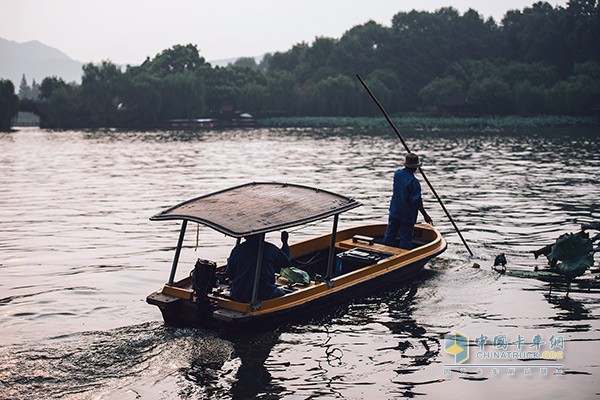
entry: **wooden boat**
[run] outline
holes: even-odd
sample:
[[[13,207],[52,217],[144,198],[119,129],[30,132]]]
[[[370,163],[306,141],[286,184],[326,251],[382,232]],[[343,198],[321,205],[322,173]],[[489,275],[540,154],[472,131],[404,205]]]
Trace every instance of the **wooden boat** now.
[[[237,128],[257,127],[257,122],[250,114],[237,111],[219,113],[206,118],[176,119],[170,119],[165,121],[165,127],[175,129],[214,129]]]
[[[147,302],[160,308],[166,325],[181,326],[206,326],[210,327],[279,321],[324,307],[329,309],[332,304],[350,300],[382,286],[401,282],[420,272],[429,260],[446,250],[447,244],[439,232],[431,226],[424,224],[415,225],[413,249],[409,250],[381,244],[386,224],[362,225],[338,231],[339,215],[361,205],[356,200],[330,192],[305,186],[279,183],[250,183],[189,200],[154,215],[150,220],[181,220],[182,224],[169,279],[162,289],[147,296]],[[232,300],[224,273],[226,266],[199,259],[194,268],[194,278],[188,277],[177,282],[174,279],[188,221],[202,224],[239,240],[250,235],[260,235],[259,254],[262,250],[265,233],[282,230],[324,219],[333,216],[333,227],[331,233],[305,240],[291,245],[291,266],[307,271],[311,281],[306,285],[291,284],[277,275],[277,282],[287,292],[283,296],[261,301],[256,297],[262,257],[258,257],[252,301],[245,303]]]

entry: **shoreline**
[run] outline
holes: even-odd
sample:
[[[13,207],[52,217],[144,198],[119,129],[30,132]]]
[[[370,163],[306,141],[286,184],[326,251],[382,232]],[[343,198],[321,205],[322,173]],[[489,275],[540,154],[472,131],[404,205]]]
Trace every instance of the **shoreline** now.
[[[531,116],[527,117],[517,116],[489,117],[431,117],[409,115],[390,117],[397,128],[417,130],[425,129],[430,130],[442,129],[471,130],[477,129],[492,130],[532,128],[587,127],[600,127],[600,117],[582,116]],[[47,130],[83,130],[87,131],[108,130],[136,131],[141,130],[155,131],[160,130],[184,130],[195,131],[241,129],[272,128],[328,128],[383,129],[389,129],[389,125],[386,119],[382,117],[282,117],[256,118],[256,126],[231,126],[219,128],[211,127],[212,128],[192,127],[187,128],[163,126],[129,126],[44,128],[28,124],[12,126],[9,132],[25,128],[37,128]]]
[[[399,128],[423,129],[428,128],[489,128],[493,129],[539,127],[572,127],[576,126],[587,127],[600,126],[600,118],[596,117],[570,116],[536,116],[526,117],[516,116],[494,117],[432,117],[410,116],[396,116],[391,118],[394,124]],[[277,117],[275,118],[257,119],[258,127],[279,128],[302,128],[317,127],[340,128],[350,127],[359,128],[377,128],[390,127],[384,117]]]

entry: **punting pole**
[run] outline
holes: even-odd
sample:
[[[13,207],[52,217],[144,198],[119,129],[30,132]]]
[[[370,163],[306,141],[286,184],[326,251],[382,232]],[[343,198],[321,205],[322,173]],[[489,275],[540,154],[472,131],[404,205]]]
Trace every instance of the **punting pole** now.
[[[178,263],[182,247],[188,221],[184,219],[181,228],[177,246],[168,283],[169,285],[173,284]]]
[[[395,125],[391,120],[389,116],[383,107],[358,73],[356,76],[383,114],[387,121],[394,131],[396,135],[403,145],[406,151],[410,153],[410,150],[408,146]],[[449,219],[464,245],[471,256],[473,256],[473,254],[465,240],[462,235],[459,229],[434,188],[426,176],[423,170],[419,167],[418,169],[427,184]]]

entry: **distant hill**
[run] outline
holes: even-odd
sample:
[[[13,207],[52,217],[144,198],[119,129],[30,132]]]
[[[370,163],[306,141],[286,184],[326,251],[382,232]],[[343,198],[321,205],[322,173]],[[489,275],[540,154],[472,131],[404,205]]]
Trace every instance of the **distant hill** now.
[[[45,77],[52,76],[57,76],[68,82],[74,81],[80,83],[81,79],[83,63],[72,59],[60,50],[54,48],[43,44],[38,41],[32,41],[20,43],[0,38],[0,78],[11,80],[15,86],[15,90],[18,94],[19,86],[24,73],[28,84],[31,85],[33,78],[39,84]]]
[[[83,63],[74,60],[58,49],[46,45],[38,41],[32,41],[20,43],[0,38],[0,78],[11,80],[15,86],[16,93],[18,93],[20,83],[24,73],[30,86],[33,79],[39,84],[45,77],[54,76],[60,77],[67,82],[81,82],[82,70]],[[224,67],[235,62],[240,57],[209,61],[213,67],[218,66]],[[264,55],[255,57],[256,62],[260,63]]]

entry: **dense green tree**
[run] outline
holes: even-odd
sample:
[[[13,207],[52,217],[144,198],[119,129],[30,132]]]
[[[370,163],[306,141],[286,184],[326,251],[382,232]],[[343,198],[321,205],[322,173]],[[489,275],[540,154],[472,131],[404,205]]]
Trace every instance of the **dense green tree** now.
[[[162,79],[159,86],[161,95],[162,102],[161,115],[163,119],[192,118],[196,117],[204,112],[205,107],[204,100],[204,83],[202,78],[197,76],[192,73],[176,73],[168,76]]]
[[[451,63],[445,71],[444,76],[449,76],[461,81],[467,88],[471,82],[498,75],[498,65],[487,59],[482,60],[466,59],[457,62]]]
[[[270,63],[271,60],[273,56],[271,53],[268,53],[263,56],[258,65],[258,66],[259,71],[265,74],[269,71]]]
[[[600,59],[595,61],[587,61],[582,63],[578,63],[574,65],[574,70],[573,75],[585,75],[597,81],[600,80]]]
[[[560,78],[560,76],[556,68],[551,65],[538,62],[530,64],[518,62],[512,62],[502,65],[498,68],[498,76],[505,82],[512,86],[520,83],[527,82],[533,85],[538,85],[546,87],[549,87],[555,84]]]
[[[123,85],[120,89],[119,97],[121,101],[117,108],[117,121],[119,121],[119,125],[130,125],[138,127],[151,126],[156,126],[162,123],[163,117],[161,113],[162,105],[162,98],[160,88],[162,80],[154,75],[147,73],[139,73],[134,76],[130,77],[126,74],[129,79],[124,79]]]
[[[567,74],[572,65],[571,50],[565,38],[566,32],[564,28],[564,11],[561,7],[553,8],[549,3],[540,1],[522,11],[516,10],[509,11],[502,21],[503,27],[502,31],[508,46],[508,57],[514,60],[530,63],[541,62],[548,62],[557,66],[563,74]]]
[[[90,113],[83,99],[81,86],[66,84],[56,88],[52,93],[48,100],[48,112],[47,119],[41,119],[40,124],[43,127],[65,129],[87,127],[91,126],[91,122]]]
[[[32,79],[31,90],[30,94],[30,98],[34,100],[38,100],[40,96],[40,85],[34,80],[36,79]]]
[[[250,82],[242,86],[240,90],[239,100],[236,104],[240,110],[244,110],[256,115],[267,109],[268,91],[268,87],[254,82]]]
[[[28,86],[27,80],[25,74],[23,74],[19,87],[19,92],[18,96],[20,99],[37,100],[40,95],[40,85],[36,83],[35,79],[32,80],[32,84]]]
[[[91,122],[92,126],[109,126],[114,123],[115,114],[118,106],[120,104],[119,93],[120,88],[123,83],[121,71],[116,65],[109,61],[103,61],[97,65],[90,63],[83,66],[83,73],[81,86],[83,99],[87,109],[90,110]]]
[[[513,89],[515,104],[517,113],[523,115],[527,115],[544,114],[548,112],[549,106],[547,103],[547,90],[545,87],[533,84],[530,81],[526,80],[516,84]]]
[[[326,78],[316,83],[313,90],[313,94],[314,98],[312,103],[315,108],[312,115],[338,116],[352,115],[355,107],[356,102],[355,82],[348,77],[343,75]]]
[[[296,76],[296,80],[301,82],[302,84],[306,78],[296,73],[296,69],[301,66],[304,54],[310,46],[303,42],[302,43],[294,45],[291,49],[286,52],[275,52],[270,58],[268,71],[269,73],[288,72],[292,73]]]
[[[318,69],[325,66],[329,66],[330,62],[330,58],[334,50],[338,45],[339,42],[335,39],[323,37],[317,37],[314,41],[311,46],[307,48],[305,52],[303,53],[302,62],[312,69]]]
[[[163,51],[152,60],[148,59],[142,64],[142,68],[149,69],[152,73],[156,73],[160,76],[165,76],[171,74],[190,72],[196,72],[207,66],[204,58],[200,56],[199,52],[196,45],[189,44],[184,46],[180,45],[176,45],[169,49]]]
[[[281,114],[298,115],[300,108],[300,89],[296,84],[293,74],[289,72],[285,72],[270,73],[268,77],[267,87],[268,93],[267,105],[266,110],[267,110]]]
[[[18,97],[15,92],[13,83],[9,80],[0,79],[0,131],[10,131],[12,120],[18,111]]]
[[[469,88],[468,93],[469,101],[479,107],[482,112],[489,115],[501,114],[510,114],[513,110],[513,103],[512,94],[508,85],[498,78],[492,77],[472,82]]]
[[[406,94],[411,97],[411,104],[417,104],[416,95],[421,88],[433,79],[441,76],[448,66],[455,62],[467,59],[479,59],[490,56],[503,47],[499,45],[496,35],[497,27],[493,20],[484,21],[476,11],[470,10],[462,16],[454,8],[443,8],[433,13],[413,11],[406,13],[397,13],[392,20],[392,25],[394,54],[388,59],[397,60],[394,66],[399,77],[405,84]]]
[[[27,99],[31,98],[31,87],[28,85],[25,74],[23,74],[22,77],[19,87],[19,98],[23,99]]]
[[[161,124],[170,119],[181,119],[196,118],[206,113],[206,83],[207,77],[211,72],[211,67],[200,54],[196,46],[189,44],[184,46],[177,45],[162,52],[152,59],[148,58],[141,66],[128,68],[122,78],[123,83],[117,93],[117,113],[119,121],[125,125],[133,123],[138,126],[143,126]]]
[[[61,78],[53,76],[54,77],[47,77],[43,79],[40,88],[40,98],[44,100],[49,100],[54,91],[58,89],[68,87],[67,83]]]
[[[396,110],[404,106],[401,101],[405,98],[402,85],[394,71],[390,69],[376,69],[365,77],[363,77],[368,86],[376,95],[379,101],[391,110]],[[361,87],[357,100],[358,114],[363,115],[380,115],[380,111],[369,96],[365,96]]]
[[[258,65],[253,57],[243,57],[236,59],[234,63],[233,64],[234,67],[243,68],[248,68],[253,70],[257,70],[259,69]]]
[[[552,106],[555,112],[563,114],[573,114],[578,115],[583,114],[598,113],[600,110],[600,75],[599,77],[600,64],[592,62],[576,64],[574,69],[575,73],[567,79],[559,82],[552,88]]]
[[[246,68],[241,68],[230,65],[226,67],[217,67],[207,72],[206,77],[206,105],[208,110],[214,113],[221,109],[224,106],[237,106],[238,99],[242,92],[242,87],[247,84],[254,83],[266,87],[267,83],[267,79],[261,72]]]
[[[421,89],[419,93],[419,96],[424,104],[430,106],[436,106],[445,104],[457,97],[462,97],[462,99],[466,99],[466,93],[464,85],[462,82],[453,77],[446,77],[442,78],[437,78],[432,81]]]
[[[588,61],[600,61],[600,28],[600,1],[596,0],[570,0],[566,9],[563,13],[562,40],[570,51],[569,56],[573,63],[580,63]]]
[[[370,20],[368,23],[361,25],[355,27],[346,32],[335,46],[328,50],[330,54],[330,63],[338,71],[348,76],[354,76],[357,72],[365,76],[382,65],[383,54],[386,53],[385,47],[390,41],[389,37],[390,33],[386,28]],[[315,42],[317,45],[325,39]]]
[[[597,0],[570,0],[565,8],[541,1],[523,9],[509,11],[499,24],[471,9],[462,14],[452,7],[441,8],[434,12],[414,11],[396,13],[388,27],[371,21],[351,28],[338,39],[318,36],[312,43],[300,42],[286,51],[265,55],[258,65],[253,58],[243,57],[227,67],[213,67],[202,58],[195,44],[177,45],[165,50],[136,67],[130,67],[124,72],[109,62],[85,65],[82,85],[68,85],[57,78],[46,78],[40,87],[40,96],[52,110],[50,122],[62,126],[80,123],[84,126],[153,126],[175,118],[191,118],[218,114],[224,107],[267,115],[379,115],[378,111],[355,78],[357,73],[363,77],[390,114],[433,109],[437,106],[468,100],[472,112],[491,114],[521,113],[594,114],[600,110],[599,88],[600,76],[600,6]]]

